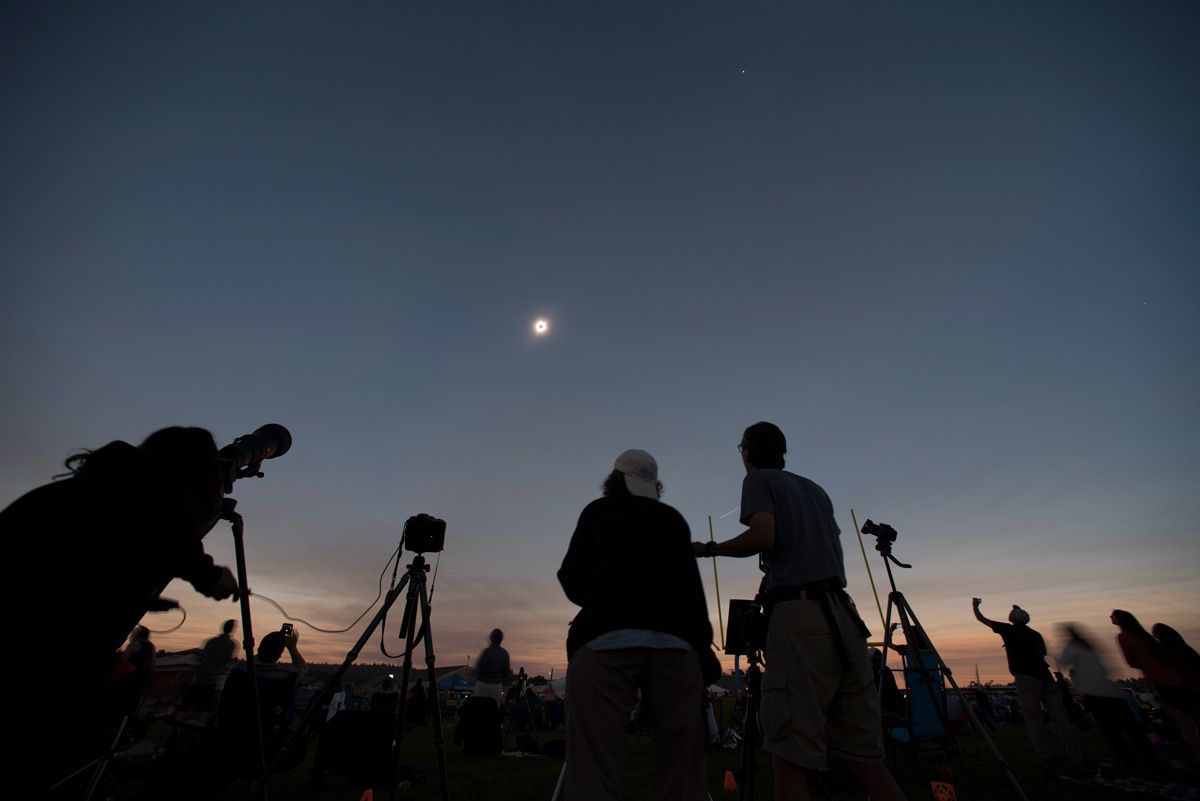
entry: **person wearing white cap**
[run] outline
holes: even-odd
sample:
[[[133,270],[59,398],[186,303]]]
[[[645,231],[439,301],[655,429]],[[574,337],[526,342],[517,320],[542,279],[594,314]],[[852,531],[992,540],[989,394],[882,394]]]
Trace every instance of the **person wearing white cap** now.
[[[1009,624],[988,620],[980,610],[981,598],[972,598],[974,617],[1002,637],[1009,667],[1017,688],[1018,702],[1022,710],[1037,759],[1044,762],[1049,758],[1048,740],[1045,729],[1043,707],[1058,730],[1072,768],[1079,772],[1084,766],[1081,747],[1074,733],[1059,690],[1055,683],[1044,658],[1048,650],[1040,633],[1028,626],[1031,617],[1027,611],[1014,604],[1008,616]]]
[[[705,727],[701,704],[704,688],[720,676],[720,665],[711,649],[712,631],[699,571],[691,552],[689,527],[676,510],[658,500],[662,491],[655,459],[644,450],[623,451],[603,485],[603,496],[583,509],[558,576],[567,597],[581,608],[568,631],[566,794],[573,801],[619,798],[622,780],[625,734],[640,691],[653,730],[656,756],[656,794],[659,799],[694,801],[706,796],[704,761]]]

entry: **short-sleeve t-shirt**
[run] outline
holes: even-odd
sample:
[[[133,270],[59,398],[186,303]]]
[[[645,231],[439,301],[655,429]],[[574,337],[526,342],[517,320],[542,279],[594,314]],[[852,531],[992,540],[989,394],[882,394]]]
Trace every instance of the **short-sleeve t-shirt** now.
[[[775,522],[775,540],[773,549],[760,555],[760,568],[765,574],[759,591],[766,592],[777,587],[799,586],[832,580],[844,587],[846,583],[839,529],[834,518],[831,502],[824,490],[813,481],[783,470],[775,469],[756,469],[749,472],[743,481],[740,512],[740,520],[747,525],[753,514],[763,512],[771,514]]]
[[[1017,625],[1006,623],[994,622],[990,624],[991,629],[1001,636],[1005,647],[1009,670],[1014,676],[1021,675],[1048,681],[1053,680],[1043,656],[1047,653],[1041,634],[1025,625]]]

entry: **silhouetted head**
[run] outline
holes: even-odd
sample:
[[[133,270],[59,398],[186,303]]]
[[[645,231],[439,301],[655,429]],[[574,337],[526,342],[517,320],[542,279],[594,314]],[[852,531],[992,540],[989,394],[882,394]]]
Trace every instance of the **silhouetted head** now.
[[[658,480],[657,464],[653,456],[644,450],[631,449],[623,452],[615,461],[614,468],[602,485],[602,490],[605,497],[628,495],[657,499],[661,497],[664,485]]]
[[[199,509],[207,509],[220,502],[224,492],[224,482],[217,457],[217,449],[212,434],[205,429],[194,427],[168,427],[155,432],[143,441],[139,449],[155,460],[167,477],[180,484],[189,488],[193,503]]]
[[[1111,613],[1110,620],[1123,631],[1131,631],[1146,634],[1145,629],[1136,618],[1130,613],[1124,610],[1116,609]]]
[[[783,469],[785,465],[784,456],[787,452],[786,439],[782,431],[772,423],[761,421],[745,429],[739,447],[746,468],[760,468]]]
[[[258,651],[258,660],[265,664],[274,664],[280,659],[286,647],[286,641],[283,635],[280,631],[272,631],[264,637]]]
[[[225,622],[222,627],[222,632],[227,635],[231,635],[236,626],[236,620],[230,619]]]
[[[1186,644],[1181,635],[1174,628],[1162,623],[1157,623],[1152,626],[1151,632],[1156,639],[1163,645],[1178,648],[1186,647]]]
[[[145,641],[149,640],[150,632],[146,627],[138,625],[134,628],[130,636],[130,641]]]
[[[498,628],[494,628],[490,633],[489,638],[490,643],[497,646],[502,643],[504,635],[503,631]]]
[[[1085,636],[1084,632],[1080,624],[1073,622],[1067,623],[1059,623],[1058,628],[1059,632],[1070,640],[1081,644],[1089,650],[1094,651],[1095,649],[1089,637]]]
[[[1009,621],[1015,625],[1027,625],[1030,620],[1030,616],[1027,611],[1014,604],[1008,616]]]

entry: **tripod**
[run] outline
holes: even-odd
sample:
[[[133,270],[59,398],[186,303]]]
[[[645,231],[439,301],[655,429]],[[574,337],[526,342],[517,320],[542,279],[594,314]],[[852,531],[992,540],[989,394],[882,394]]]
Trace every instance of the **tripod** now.
[[[909,658],[921,675],[932,706],[936,710],[946,736],[952,739],[946,713],[934,690],[933,679],[939,674],[944,675],[957,693],[972,724],[988,745],[999,766],[1022,801],[1028,801],[1011,767],[987,733],[954,679],[950,670],[935,648],[904,595],[897,589],[891,564],[907,569],[912,567],[896,559],[892,553],[892,545],[897,534],[890,526],[882,525],[876,526],[869,519],[863,527],[863,533],[874,534],[877,540],[876,548],[883,557],[891,589],[888,596],[882,664],[879,671],[887,670],[888,649],[901,653],[893,641],[894,631],[892,621],[894,611],[904,632]],[[924,650],[932,656],[932,664],[928,664]]]
[[[417,553],[398,584],[389,590],[382,606],[350,651],[339,668],[310,703],[308,710],[295,731],[268,766],[259,782],[259,786],[264,785],[273,766],[293,748],[298,737],[313,725],[315,716],[332,696],[333,689],[341,680],[377,628],[383,623],[390,609],[407,586],[406,602],[401,625],[405,638],[405,647],[400,692],[397,703],[399,714],[395,720],[396,729],[393,748],[393,760],[390,776],[390,799],[395,799],[400,763],[400,746],[403,739],[403,712],[406,706],[409,679],[412,665],[412,654],[418,642],[423,639],[430,690],[437,700],[437,686],[434,654],[431,635],[430,608],[426,586],[426,577],[429,567],[422,554]],[[442,801],[449,801],[448,776],[440,703],[435,703],[434,726]],[[417,619],[418,613],[421,617],[419,629]]]
[[[756,769],[756,751],[759,734],[758,711],[762,672],[759,665],[761,660],[759,652],[752,647],[747,649],[746,698],[743,722],[740,766],[739,801],[752,801],[754,797]]]

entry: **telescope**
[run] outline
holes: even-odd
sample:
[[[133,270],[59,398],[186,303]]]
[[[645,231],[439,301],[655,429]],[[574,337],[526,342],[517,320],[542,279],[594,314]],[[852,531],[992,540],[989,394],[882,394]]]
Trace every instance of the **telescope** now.
[[[261,466],[262,461],[280,456],[288,452],[292,443],[290,432],[280,424],[267,424],[260,427],[253,433],[238,437],[230,444],[220,449],[217,455],[221,467],[225,493],[231,492],[234,480],[250,477],[262,477]]]

